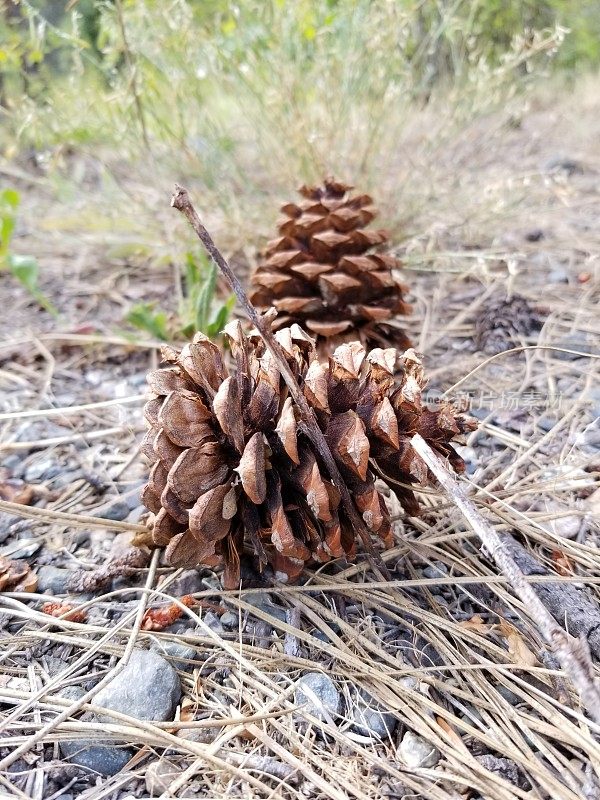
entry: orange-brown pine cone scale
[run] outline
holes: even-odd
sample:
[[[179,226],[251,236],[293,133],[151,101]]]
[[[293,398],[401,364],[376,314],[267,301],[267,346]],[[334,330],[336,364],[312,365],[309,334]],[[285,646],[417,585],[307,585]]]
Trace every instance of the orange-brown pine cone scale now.
[[[352,187],[330,179],[326,180],[323,187],[301,187],[302,201],[284,204],[282,210],[286,217],[278,226],[279,237],[268,244],[263,261],[254,272],[251,281],[251,300],[261,312],[275,306],[279,315],[275,324],[281,328],[296,322],[317,338],[318,343],[333,342],[329,352],[341,341],[359,339],[367,346],[393,346],[403,350],[411,346],[408,337],[395,318],[411,313],[411,306],[403,299],[407,289],[392,273],[402,265],[397,258],[372,250],[382,246],[388,238],[384,230],[365,230],[376,214],[370,195],[351,194]]]
[[[151,372],[148,379],[152,395],[144,410],[149,429],[141,449],[154,464],[142,498],[152,513],[152,543],[165,548],[169,563],[177,567],[224,566],[224,586],[236,588],[240,575],[240,558],[244,550],[251,550],[260,569],[268,565],[279,579],[297,579],[307,563],[317,564],[341,557],[352,560],[356,550],[356,536],[321,457],[302,430],[298,412],[275,363],[257,334],[245,335],[239,322],[229,324],[225,333],[236,364],[231,373],[224,365],[219,348],[200,333],[180,351],[165,346],[162,356],[168,367]],[[387,547],[392,544],[390,513],[374,479],[382,475],[410,514],[417,513],[419,506],[410,485],[427,483],[431,476],[408,440],[417,431],[458,471],[464,466],[450,443],[472,425],[447,405],[434,412],[424,408],[420,399],[424,381],[420,361],[410,349],[399,360],[395,349],[366,351],[360,343],[342,344],[325,365],[319,361],[314,341],[296,325],[275,333],[345,479],[356,507],[373,536]]]

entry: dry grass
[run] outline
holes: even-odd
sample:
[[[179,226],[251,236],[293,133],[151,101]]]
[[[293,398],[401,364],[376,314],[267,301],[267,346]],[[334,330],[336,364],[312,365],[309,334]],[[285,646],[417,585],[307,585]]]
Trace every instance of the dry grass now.
[[[25,754],[26,774],[0,773],[5,792],[42,800],[44,773],[56,767],[57,741],[90,735],[138,748],[126,770],[87,788],[77,797],[92,800],[123,796],[142,785],[148,763],[163,755],[179,766],[164,797],[398,798],[402,797],[577,800],[600,792],[600,728],[583,715],[574,692],[543,645],[534,622],[478,547],[457,511],[434,490],[422,493],[425,512],[419,519],[398,518],[396,547],[382,555],[394,578],[386,584],[373,580],[365,564],[330,566],[309,577],[303,586],[260,589],[289,611],[286,623],[246,602],[247,593],[208,589],[195,595],[239,612],[239,631],[217,634],[194,609],[181,608],[197,626],[194,632],[141,632],[141,609],[164,601],[177,574],[160,567],[144,572],[144,585],[114,589],[83,602],[96,612],[87,624],[49,619],[38,610],[43,596],[4,594],[0,694],[4,707],[3,754],[35,742]],[[435,162],[428,162],[422,132],[409,164],[400,152],[398,172],[390,168],[379,189],[388,219],[400,184],[407,215],[403,245],[417,306],[410,326],[426,359],[433,386],[445,392],[504,397],[469,440],[474,467],[469,477],[471,498],[499,531],[509,532],[555,573],[558,561],[572,573],[550,579],[584,587],[598,603],[598,503],[600,456],[585,443],[600,366],[598,193],[598,101],[584,82],[572,96],[540,97],[515,128],[497,124],[502,115],[469,127]],[[5,303],[17,304],[17,319],[1,325],[11,338],[2,345],[0,383],[6,395],[0,452],[34,460],[51,453],[64,462],[74,457],[114,486],[144,474],[136,454],[142,397],[127,381],[153,364],[154,345],[127,342],[114,329],[128,296],[152,286],[169,294],[168,272],[95,260],[102,249],[98,234],[76,235],[33,229],[26,245],[53,259],[46,289],[60,276],[60,297],[70,323],[54,331],[42,320],[32,321],[25,297],[3,286]],[[92,674],[104,679],[131,648],[157,641],[191,644],[196,653],[182,677],[185,717],[192,708],[195,720],[155,725],[116,714],[111,725],[91,725],[77,718],[82,706],[60,698],[59,689]],[[90,480],[80,479],[23,513],[32,534],[48,551],[66,553],[83,567],[98,561],[98,552],[77,549],[77,530],[112,532],[128,527],[92,518],[97,497]],[[337,724],[312,719],[293,703],[293,683],[304,671],[326,671],[349,699],[360,686],[400,722],[394,740],[375,742],[353,731],[349,718]],[[542,309],[546,322],[538,335],[514,344],[521,350],[487,359],[472,344],[474,319],[488,295],[519,292]],[[415,731],[437,747],[442,757],[436,767],[410,770],[395,755],[403,730]],[[127,401],[118,406],[80,377],[94,370],[124,383]],[[486,752],[513,761],[524,781],[517,787],[474,758]],[[548,162],[558,156],[582,162],[582,174],[549,169]],[[570,540],[559,535],[561,520],[575,515],[581,518],[579,533]],[[51,678],[45,659],[47,652],[62,656],[70,666]],[[28,202],[50,226],[47,201],[32,194]],[[22,412],[54,405],[69,392],[72,400],[46,416]],[[446,569],[439,578],[423,578],[422,567],[435,564]],[[116,625],[104,616],[108,605],[124,612]],[[54,420],[71,432],[57,436],[43,426]],[[535,228],[544,231],[539,242],[523,238]],[[23,433],[19,426],[35,422],[39,426]],[[93,320],[95,331],[80,328]],[[562,269],[568,282],[556,282]],[[215,217],[216,232],[226,227]]]

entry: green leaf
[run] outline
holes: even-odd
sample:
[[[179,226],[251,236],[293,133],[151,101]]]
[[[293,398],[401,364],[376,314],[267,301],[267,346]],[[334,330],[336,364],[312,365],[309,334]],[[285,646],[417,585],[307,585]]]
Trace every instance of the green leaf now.
[[[154,304],[142,303],[132,307],[126,316],[126,320],[137,328],[145,331],[149,333],[155,338],[167,342],[169,338],[167,314],[163,311],[154,311]]]
[[[219,309],[214,319],[208,327],[207,334],[211,339],[216,338],[223,330],[227,323],[232,310],[235,305],[236,298],[233,293]]]
[[[8,258],[8,265],[11,272],[31,293],[36,293],[39,274],[39,266],[37,260],[30,256],[24,256],[11,254]]]
[[[0,203],[10,206],[13,210],[17,209],[20,203],[20,193],[16,190],[8,188],[0,192]]]
[[[31,256],[24,256],[11,254],[6,257],[6,262],[11,273],[14,277],[18,279],[40,306],[44,308],[51,314],[56,317],[58,316],[58,311],[38,288],[39,268],[37,260]]]
[[[211,308],[216,289],[217,271],[216,265],[212,264],[210,271],[206,278],[198,295],[196,305],[195,322],[198,330],[204,333],[207,333]]]

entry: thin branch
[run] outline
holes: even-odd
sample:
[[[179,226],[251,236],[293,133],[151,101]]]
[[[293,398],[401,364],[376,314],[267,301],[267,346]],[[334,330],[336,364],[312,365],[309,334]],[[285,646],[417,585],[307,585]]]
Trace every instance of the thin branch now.
[[[187,219],[213,261],[226,279],[247,316],[259,332],[267,348],[275,360],[282,375],[298,408],[307,433],[316,451],[322,458],[333,482],[340,492],[344,510],[370,556],[372,566],[385,577],[389,577],[389,572],[374,550],[369,532],[362,518],[357,512],[348,489],[343,479],[323,433],[319,427],[312,410],[305,398],[286,360],[284,352],[272,332],[269,321],[262,317],[251,303],[240,282],[219,250],[198,215],[185,188],[177,185],[170,205],[180,211]]]
[[[500,571],[505,575],[516,594],[525,606],[544,639],[556,655],[561,665],[579,693],[582,704],[594,720],[600,723],[600,690],[595,681],[588,644],[584,638],[574,639],[557,623],[540,599],[513,558],[508,548],[491,525],[484,519],[466,494],[462,486],[448,470],[442,461],[418,433],[411,438],[411,444],[433,473],[450,500],[458,507],[473,530],[482,542],[484,550],[492,557]]]

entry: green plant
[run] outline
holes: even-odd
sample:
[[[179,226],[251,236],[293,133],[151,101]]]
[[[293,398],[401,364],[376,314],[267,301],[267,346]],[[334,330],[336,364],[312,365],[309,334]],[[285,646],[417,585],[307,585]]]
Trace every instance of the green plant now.
[[[17,213],[20,202],[20,193],[11,188],[0,191],[0,271],[9,271],[28,291],[38,304],[54,315],[58,314],[56,310],[38,287],[39,271],[39,264],[33,256],[16,254],[12,251],[11,247],[17,219]]]
[[[186,253],[183,278],[180,289],[181,298],[177,313],[171,316],[155,303],[143,303],[135,305],[127,314],[126,319],[132,326],[149,333],[158,340],[167,341],[181,337],[191,337],[196,331],[200,331],[212,339],[216,338],[225,326],[235,303],[234,295],[229,296],[224,302],[219,302],[217,295],[217,268],[204,257],[190,251]]]

